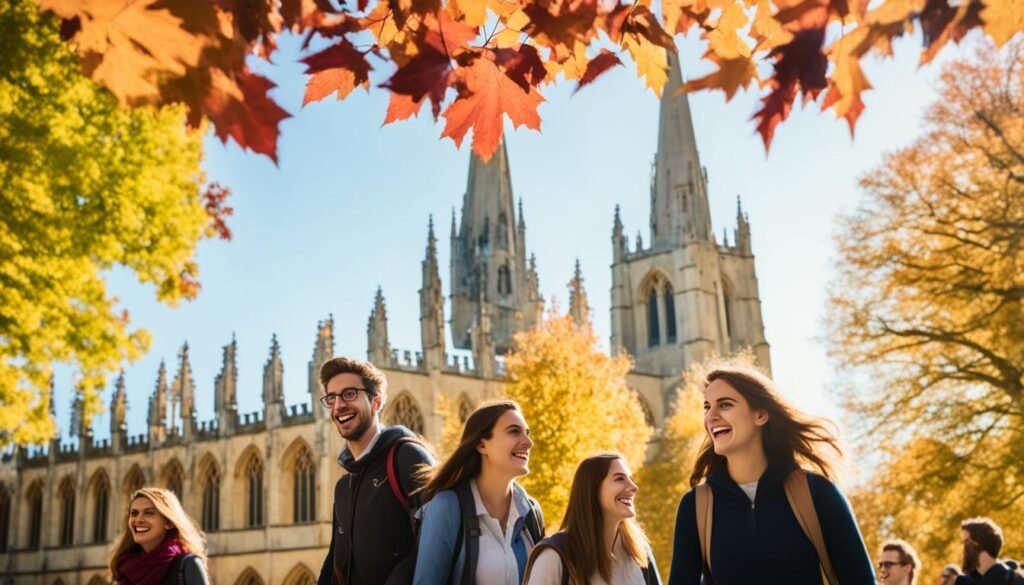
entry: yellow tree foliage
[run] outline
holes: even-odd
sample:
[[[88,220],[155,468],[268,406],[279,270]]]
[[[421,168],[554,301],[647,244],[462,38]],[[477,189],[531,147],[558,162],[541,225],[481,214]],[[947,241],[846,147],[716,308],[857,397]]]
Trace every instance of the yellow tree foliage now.
[[[650,540],[658,566],[667,581],[668,571],[671,566],[675,523],[679,503],[683,494],[690,489],[689,479],[695,460],[706,437],[703,412],[703,381],[707,373],[716,367],[728,365],[754,367],[754,355],[746,351],[727,360],[717,358],[692,364],[682,377],[682,384],[676,392],[672,405],[671,414],[667,417],[661,436],[657,438],[654,455],[635,477],[640,488],[636,500],[639,520]]]
[[[514,351],[507,358],[509,380],[506,391],[508,397],[519,402],[535,443],[531,453],[530,474],[520,482],[541,503],[548,525],[554,529],[563,518],[575,469],[582,459],[599,451],[614,450],[622,453],[635,473],[642,466],[652,430],[647,424],[638,397],[626,384],[626,375],[630,368],[630,361],[626,356],[610,357],[599,349],[597,339],[589,325],[577,326],[570,316],[558,316],[551,311],[538,329],[516,335]]]
[[[460,441],[464,420],[461,415],[458,403],[443,395],[438,395],[436,409],[442,420],[442,430],[440,438],[435,447],[439,460],[443,460],[452,454]]]
[[[42,15],[30,0],[0,2],[0,72],[0,241],[0,445],[44,442],[56,431],[48,411],[54,363],[72,364],[86,417],[100,409],[98,390],[106,384],[106,376],[142,354],[149,345],[148,332],[130,328],[128,315],[107,292],[102,274],[116,267],[128,268],[143,283],[155,285],[158,299],[171,304],[198,292],[194,255],[197,242],[216,233],[229,209],[220,207],[224,191],[205,196],[201,191],[201,134],[185,132],[183,108],[124,110],[108,92],[80,74],[77,56],[60,38],[58,19]]]
[[[859,210],[843,219],[836,237],[840,255],[830,301],[830,353],[858,382],[845,391],[845,402],[861,423],[861,447],[877,459],[878,445],[886,446],[886,459],[858,496],[858,513],[869,519],[867,537],[875,543],[884,536],[900,536],[926,549],[932,561],[950,560],[960,518],[971,515],[989,515],[1007,520],[1024,518],[1024,244],[1024,40],[1018,39],[999,52],[987,46],[972,59],[952,63],[942,75],[939,100],[929,109],[921,139],[887,156],[881,166],[864,176],[861,184],[868,198]]]

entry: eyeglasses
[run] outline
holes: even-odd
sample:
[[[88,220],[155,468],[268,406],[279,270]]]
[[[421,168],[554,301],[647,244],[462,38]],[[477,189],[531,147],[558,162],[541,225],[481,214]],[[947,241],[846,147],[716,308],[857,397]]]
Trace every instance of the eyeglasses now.
[[[909,564],[905,563],[890,561],[881,561],[876,564],[879,569],[884,569],[888,570],[896,566],[903,566]]]
[[[370,396],[374,395],[371,391],[364,388],[349,387],[343,389],[340,393],[336,392],[327,393],[319,398],[320,402],[325,408],[331,408],[339,397],[342,401],[347,403],[354,401],[357,397],[360,391],[366,392]]]

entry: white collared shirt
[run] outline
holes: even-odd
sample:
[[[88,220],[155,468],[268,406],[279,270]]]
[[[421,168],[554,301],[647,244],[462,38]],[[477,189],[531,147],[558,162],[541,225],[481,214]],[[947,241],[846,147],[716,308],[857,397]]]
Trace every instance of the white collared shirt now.
[[[617,537],[613,550],[613,558],[610,582],[605,582],[597,571],[590,578],[591,585],[643,585],[644,579],[642,569],[627,553],[621,539]],[[536,556],[531,572],[530,581],[526,585],[561,585],[564,568],[561,559],[556,550],[546,549]]]
[[[470,484],[480,525],[479,547],[475,581],[477,585],[519,585],[520,578],[517,560],[513,551],[512,542],[515,535],[513,530],[520,515],[513,498],[510,498],[508,520],[504,532],[497,520],[489,514],[482,500],[475,479],[471,479]],[[532,546],[528,533],[524,531],[523,537],[527,543],[527,550]]]

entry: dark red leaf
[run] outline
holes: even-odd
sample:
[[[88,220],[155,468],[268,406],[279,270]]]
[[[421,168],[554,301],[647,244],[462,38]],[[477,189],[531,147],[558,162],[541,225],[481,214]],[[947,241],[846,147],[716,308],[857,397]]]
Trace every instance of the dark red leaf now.
[[[430,97],[435,120],[440,113],[440,106],[451,80],[453,70],[450,59],[445,55],[430,48],[412,58],[408,63],[398,69],[390,79],[381,85],[395,93],[410,96],[414,102],[420,102],[425,95]]]
[[[213,123],[216,135],[225,143],[230,136],[242,147],[266,155],[277,163],[276,148],[280,121],[291,116],[268,96],[268,91],[276,85],[266,78],[250,72],[244,65],[240,71],[230,77],[220,69],[210,69],[211,88],[203,100],[203,110]]]
[[[613,53],[603,48],[599,55],[589,61],[583,75],[580,79],[574,93],[578,92],[582,88],[591,83],[598,77],[613,66],[622,65],[621,60]]]
[[[753,117],[758,120],[757,128],[763,139],[766,149],[770,146],[776,126],[787,118],[797,95],[801,91],[805,99],[814,99],[827,85],[826,77],[827,59],[822,50],[825,33],[824,28],[799,31],[790,42],[773,50],[770,57],[775,59],[773,76],[770,81],[771,91],[762,101],[762,107]]]
[[[495,57],[495,62],[505,70],[505,74],[524,90],[528,92],[531,86],[536,87],[547,77],[547,71],[537,49],[532,45],[522,44],[518,50],[500,49],[494,51]]]

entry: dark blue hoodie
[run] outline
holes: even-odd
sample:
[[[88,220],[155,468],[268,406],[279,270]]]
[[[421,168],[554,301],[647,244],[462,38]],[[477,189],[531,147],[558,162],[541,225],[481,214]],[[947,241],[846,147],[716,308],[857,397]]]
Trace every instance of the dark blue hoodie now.
[[[753,503],[729,475],[723,462],[707,477],[713,493],[711,560],[711,575],[707,582],[719,585],[779,584],[792,585],[822,585],[823,578],[814,546],[802,531],[785,495],[784,482],[796,466],[791,463],[772,463],[760,478]],[[876,581],[872,565],[852,512],[845,498],[832,483],[820,475],[808,473],[808,481],[831,561],[841,585],[873,585]],[[701,582],[702,564],[696,520],[695,495],[692,489],[682,497],[677,514],[669,585],[697,585]]]

